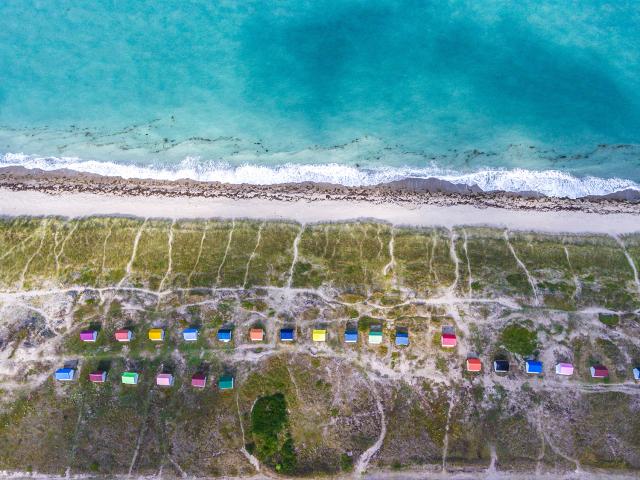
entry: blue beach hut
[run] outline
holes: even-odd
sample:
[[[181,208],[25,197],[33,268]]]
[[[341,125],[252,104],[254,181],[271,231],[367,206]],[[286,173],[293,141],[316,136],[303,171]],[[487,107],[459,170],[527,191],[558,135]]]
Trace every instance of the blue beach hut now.
[[[289,328],[284,329],[284,328],[280,330],[280,341],[288,341],[290,342],[294,340],[294,330]]]
[[[55,371],[55,379],[59,381],[70,381],[74,380],[75,372],[76,371],[72,368],[61,368]]]
[[[528,360],[525,362],[526,372],[526,373],[533,374],[541,374],[543,371],[543,366],[542,362],[534,360]]]
[[[183,336],[184,341],[197,341],[198,337],[199,330],[196,328],[187,328],[182,331]]]
[[[220,329],[219,331],[218,329],[217,337],[218,341],[225,342],[230,342],[232,338],[232,331],[229,329]]]
[[[357,330],[346,330],[344,335],[344,339],[345,343],[356,343],[358,339],[358,334]]]
[[[395,342],[397,346],[404,346],[409,345],[409,341],[408,332],[406,331],[396,331],[396,333]]]

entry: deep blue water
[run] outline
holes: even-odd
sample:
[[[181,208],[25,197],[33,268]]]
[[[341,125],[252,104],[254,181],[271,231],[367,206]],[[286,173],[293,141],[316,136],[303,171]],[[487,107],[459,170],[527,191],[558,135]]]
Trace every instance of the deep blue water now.
[[[64,166],[99,172],[174,178],[181,176],[257,183],[308,179],[336,181],[349,184],[368,183],[411,175],[436,175],[489,188],[530,189],[565,195],[604,193],[640,183],[640,19],[640,2],[562,1],[288,1],[243,2],[3,0],[0,7],[0,162],[50,168]]]

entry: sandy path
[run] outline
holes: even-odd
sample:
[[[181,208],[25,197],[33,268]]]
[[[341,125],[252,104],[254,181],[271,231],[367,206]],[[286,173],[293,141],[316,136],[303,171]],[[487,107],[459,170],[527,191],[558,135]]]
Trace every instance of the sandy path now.
[[[0,188],[0,215],[57,215],[69,217],[96,215],[128,215],[141,217],[176,218],[234,218],[292,220],[302,223],[351,220],[364,218],[385,221],[398,225],[435,226],[450,228],[459,225],[493,225],[515,230],[531,230],[549,232],[622,234],[640,231],[640,216],[632,214],[614,214],[606,215],[594,213],[565,211],[527,211],[492,208],[478,208],[468,205],[445,206],[363,202],[334,200],[300,201],[289,201],[254,199],[163,197],[130,197],[90,194],[69,194],[51,195],[34,191],[12,191]]]

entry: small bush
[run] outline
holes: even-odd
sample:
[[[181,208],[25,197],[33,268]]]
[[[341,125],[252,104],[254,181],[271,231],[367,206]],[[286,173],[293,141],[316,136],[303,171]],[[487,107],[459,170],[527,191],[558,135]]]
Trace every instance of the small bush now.
[[[533,354],[537,347],[537,333],[519,325],[509,325],[502,331],[501,338],[502,344],[511,352],[524,356],[528,356]]]

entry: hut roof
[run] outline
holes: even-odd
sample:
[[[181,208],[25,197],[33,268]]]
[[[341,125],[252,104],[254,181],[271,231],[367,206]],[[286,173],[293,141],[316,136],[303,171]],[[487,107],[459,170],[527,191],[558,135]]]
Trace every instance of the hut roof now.
[[[164,339],[164,330],[159,328],[153,328],[155,329],[150,329],[148,333],[148,338],[152,341],[163,341]]]
[[[457,338],[455,334],[451,333],[442,333],[441,338],[441,346],[444,347],[455,347],[457,343]]]
[[[102,383],[106,381],[107,373],[106,371],[96,371],[89,374],[89,380],[94,383]]]
[[[120,329],[115,332],[115,339],[118,341],[125,342],[130,341],[132,337],[132,333],[131,330],[125,329]]]
[[[555,370],[557,375],[564,375],[568,376],[572,375],[574,371],[574,367],[571,363],[561,362],[556,365],[556,366]]]
[[[218,388],[221,390],[232,389],[234,385],[234,378],[231,376],[223,376],[219,378],[218,383]]]
[[[314,329],[312,333],[312,340],[315,342],[325,342],[326,340],[327,335],[327,331],[324,329]]]
[[[71,368],[61,368],[55,371],[55,379],[61,381],[70,381],[74,379],[75,373],[75,369]]]
[[[217,338],[219,341],[228,342],[232,339],[232,331],[229,329],[219,329],[217,334]]]
[[[263,341],[264,337],[264,330],[261,328],[251,328],[249,332],[249,337],[251,341]]]
[[[191,385],[194,387],[200,388],[204,388],[206,385],[207,378],[205,374],[197,373],[192,376]]]
[[[85,342],[95,342],[97,338],[98,332],[95,330],[84,330],[80,332],[80,340],[84,341]]]
[[[283,341],[293,341],[294,339],[294,330],[288,328],[284,329],[284,328],[280,330],[280,340]]]
[[[609,375],[607,367],[603,365],[595,365],[590,368],[591,376],[594,378],[605,378]]]
[[[160,386],[169,386],[173,385],[174,379],[173,375],[168,373],[161,373],[156,376],[156,384]]]
[[[543,371],[543,366],[542,362],[535,360],[527,360],[525,363],[526,373],[533,374],[541,374]]]
[[[466,367],[467,371],[473,372],[477,372],[481,371],[482,365],[481,360],[478,358],[468,358],[466,361]]]
[[[121,375],[121,382],[124,384],[128,384],[135,385],[138,383],[139,379],[139,374],[136,372],[123,372]]]
[[[494,371],[497,372],[501,373],[508,372],[510,366],[508,361],[506,360],[496,360],[492,363],[494,363]]]
[[[357,330],[346,330],[344,336],[344,341],[347,343],[353,343],[357,342],[358,338],[358,334]]]
[[[404,331],[396,331],[396,335],[395,340],[396,345],[409,345],[409,339],[408,332]]]

